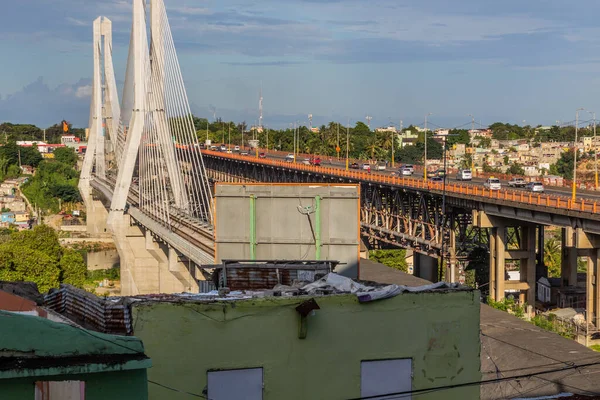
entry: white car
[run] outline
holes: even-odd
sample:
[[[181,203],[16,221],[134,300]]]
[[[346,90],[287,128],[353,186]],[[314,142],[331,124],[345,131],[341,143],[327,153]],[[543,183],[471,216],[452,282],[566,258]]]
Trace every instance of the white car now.
[[[402,167],[403,168],[405,168],[410,170],[411,174],[415,173],[414,172],[414,166],[410,164],[407,164]]]
[[[492,177],[491,177],[487,179],[484,184],[484,187],[490,190],[500,190],[501,188],[501,183],[499,179]]]
[[[234,151],[240,151],[240,146],[235,146],[234,149]]]
[[[380,171],[384,171],[386,170],[386,166],[385,163],[380,163],[376,165],[375,170]]]
[[[529,182],[526,187],[528,191],[542,193],[544,192],[544,188],[542,183],[540,182]]]
[[[406,168],[401,168],[401,170],[400,171],[402,176],[411,176],[413,174],[412,169],[404,167]]]
[[[286,162],[293,162],[295,157],[294,158],[294,154],[290,153],[285,157]]]
[[[306,165],[310,165],[310,159],[308,158],[304,158],[306,159],[303,159],[302,163]]]
[[[363,165],[362,163],[361,169],[370,171],[371,169],[371,168],[370,164],[366,163],[364,163]]]

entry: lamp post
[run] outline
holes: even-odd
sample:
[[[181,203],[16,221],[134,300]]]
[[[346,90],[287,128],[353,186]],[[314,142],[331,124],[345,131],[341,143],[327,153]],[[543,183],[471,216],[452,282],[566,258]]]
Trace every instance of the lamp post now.
[[[584,108],[578,108],[576,111],[576,121],[575,130],[574,153],[574,163],[573,170],[572,193],[572,202],[576,202],[576,173],[577,161],[578,145],[577,147],[578,139],[578,121],[579,111],[584,110]]]
[[[471,156],[471,173],[474,174],[474,158],[472,153]],[[472,127],[472,131],[474,131],[474,124],[475,126],[474,116],[471,114],[467,115],[470,116],[472,120],[472,124],[471,122]]]
[[[596,191],[598,188],[599,182],[598,171],[597,156],[597,152],[596,131],[596,123],[595,112],[588,111],[593,117],[593,137],[594,157],[594,161],[595,183],[595,187]]]
[[[345,168],[347,172],[349,168],[349,118],[348,121],[346,128],[346,134],[347,138],[346,143],[346,155]]]
[[[446,241],[444,235],[444,228],[447,222],[446,209],[446,191],[447,169],[447,157],[446,153],[447,149],[447,140],[449,136],[458,136],[455,134],[450,134],[446,135],[441,135],[436,137],[442,137],[443,141],[443,171],[444,171],[442,187],[442,211],[441,226],[440,230],[442,235],[441,259],[440,278],[441,281],[441,268],[444,268],[446,263],[445,245]],[[451,261],[450,276],[450,281],[451,283],[456,281],[456,272],[453,264]]]
[[[428,139],[427,134],[427,120],[428,116],[432,115],[432,113],[429,113],[425,115],[424,129],[424,137],[425,141],[424,152],[424,167],[423,165],[424,171],[424,181],[427,182],[427,143]]]

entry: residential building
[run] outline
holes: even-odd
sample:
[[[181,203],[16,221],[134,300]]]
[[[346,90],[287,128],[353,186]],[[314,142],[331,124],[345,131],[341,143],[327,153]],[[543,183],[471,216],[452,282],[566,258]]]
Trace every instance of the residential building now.
[[[483,304],[480,308],[481,335],[480,336],[482,381],[489,381],[479,386],[481,400],[517,399],[534,399],[569,398],[566,393],[585,395],[598,392],[598,381],[589,377],[600,373],[600,354],[572,340],[542,329],[526,321],[504,311],[497,310]],[[368,260],[361,260],[361,278],[370,281],[391,283],[411,287],[424,285],[430,282]],[[471,397],[461,397],[446,396],[447,399],[466,399]],[[570,398],[586,398],[574,396]]]
[[[383,132],[396,133],[397,131],[396,127],[392,125],[391,126],[385,127],[376,128],[375,131],[378,132]]]
[[[0,353],[0,397],[4,400],[30,399],[41,400],[70,400],[133,399],[146,400],[148,391],[146,369],[151,366],[150,359],[145,355],[142,343],[138,338],[102,334],[85,330],[59,314],[42,306],[44,300],[33,283],[25,282],[13,283],[0,281],[0,333],[3,349]]]
[[[128,326],[141,340],[154,365],[149,372],[149,380],[203,397],[219,399],[274,399],[355,398],[477,382],[481,378],[479,346],[475,345],[479,336],[479,294],[471,289],[441,283],[406,291],[395,285],[381,285],[365,288],[363,283],[331,273],[325,275],[316,271],[295,271],[281,267],[278,274],[251,266],[245,273],[236,273],[236,267],[228,266],[226,273],[221,268],[215,278],[218,283],[225,273],[230,293],[223,290],[197,294],[145,295],[111,301],[113,308],[119,302],[132,311],[119,319],[111,319],[111,326]],[[67,296],[80,296],[76,313],[94,312],[97,317],[103,315],[104,301],[79,294],[77,290],[62,285],[60,291],[51,294],[48,299],[68,313],[73,302]],[[428,393],[428,399],[478,399],[479,388],[476,384]],[[173,390],[151,384],[149,399],[173,398]],[[259,289],[262,282],[280,279],[283,283],[267,289]],[[294,277],[316,281],[304,285],[291,283]],[[109,326],[98,320],[98,326]],[[351,287],[358,293],[349,293]]]
[[[14,212],[4,212],[0,214],[0,223],[5,227],[11,224],[15,224],[15,216]]]

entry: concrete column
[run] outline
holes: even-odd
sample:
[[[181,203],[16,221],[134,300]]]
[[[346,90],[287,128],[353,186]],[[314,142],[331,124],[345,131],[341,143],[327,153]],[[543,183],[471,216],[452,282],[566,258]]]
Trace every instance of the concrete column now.
[[[571,228],[562,228],[562,242],[561,277],[561,286],[577,286],[577,250],[575,246],[574,230]]]
[[[447,268],[446,281],[453,283],[458,281],[457,271],[456,254],[456,235],[454,230],[450,230],[450,242],[448,250],[449,254],[447,261],[448,265]]]
[[[87,233],[94,237],[110,236],[110,234],[107,230],[107,222],[108,212],[101,201],[93,199],[90,194],[85,202],[86,208],[86,225]]]
[[[489,237],[489,251],[490,249],[489,258],[489,284],[488,288],[490,297],[495,300],[496,294],[496,260],[496,244],[497,228],[492,228]]]
[[[536,277],[536,282],[542,277],[548,277],[548,273],[547,268],[544,263],[544,247],[545,243],[544,230],[545,230],[543,225],[538,225],[537,234],[537,251],[536,256],[537,254]]]
[[[496,227],[495,244],[495,252],[496,256],[495,275],[496,284],[495,291],[495,300],[498,301],[504,299],[505,285],[505,242],[506,238],[505,231],[505,227]]]
[[[536,269],[536,230],[534,225],[527,226],[523,226],[521,238],[520,249],[526,251],[527,257],[519,259],[521,267],[520,270],[521,276],[520,278],[521,282],[527,282],[529,288],[523,296],[520,296],[520,300],[529,304],[535,304]]]

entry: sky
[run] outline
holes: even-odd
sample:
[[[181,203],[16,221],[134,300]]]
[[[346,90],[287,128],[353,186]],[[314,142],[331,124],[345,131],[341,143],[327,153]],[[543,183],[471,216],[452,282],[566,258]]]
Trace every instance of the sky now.
[[[574,120],[577,107],[600,112],[600,28],[597,23],[600,1],[582,0],[575,3],[559,0],[419,0],[164,0],[169,18],[192,111],[200,117],[216,117],[255,124],[258,119],[258,97],[262,82],[264,125],[279,129],[294,121],[307,124],[307,114],[313,114],[313,126],[334,120],[353,124],[370,114],[372,127],[394,124],[423,124],[426,113],[432,127],[455,127],[471,122],[470,113],[483,126],[497,121],[547,125]],[[113,54],[118,83],[124,79],[131,21],[131,0],[0,0],[0,121],[35,124],[45,127],[66,119],[81,128],[88,125],[92,70],[92,22],[99,14],[113,20]],[[591,119],[584,111],[582,120]]]

